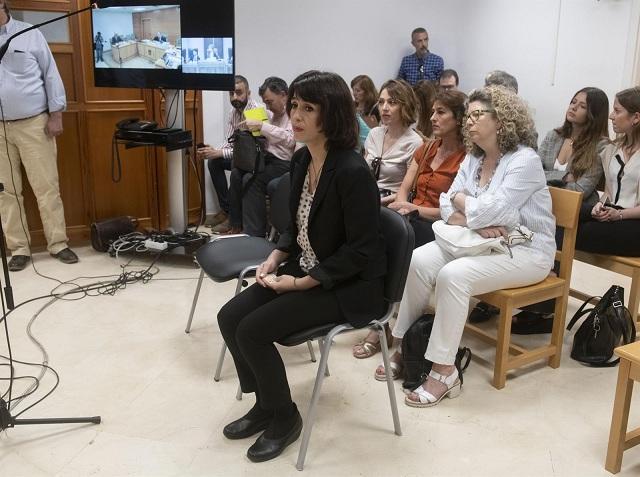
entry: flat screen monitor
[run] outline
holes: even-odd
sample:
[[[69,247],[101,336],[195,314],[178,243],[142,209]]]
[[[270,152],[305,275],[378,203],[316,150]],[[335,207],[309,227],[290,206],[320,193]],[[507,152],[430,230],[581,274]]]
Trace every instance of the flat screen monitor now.
[[[124,0],[111,2],[109,8],[92,9],[92,34],[95,82],[95,86],[213,90],[232,90],[234,86],[235,63],[234,46],[234,0]]]

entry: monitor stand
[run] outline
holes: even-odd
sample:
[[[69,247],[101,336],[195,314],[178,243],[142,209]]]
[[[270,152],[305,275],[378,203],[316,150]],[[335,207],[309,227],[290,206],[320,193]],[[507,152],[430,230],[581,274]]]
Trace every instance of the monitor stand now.
[[[167,152],[168,203],[169,207],[169,225],[171,230],[175,233],[179,234],[186,231],[188,223],[188,216],[187,205],[188,201],[187,194],[188,165],[184,149]],[[164,121],[166,126],[174,128],[184,129],[184,94],[182,90],[165,90],[165,100]],[[169,110],[170,105],[173,105],[172,110]]]

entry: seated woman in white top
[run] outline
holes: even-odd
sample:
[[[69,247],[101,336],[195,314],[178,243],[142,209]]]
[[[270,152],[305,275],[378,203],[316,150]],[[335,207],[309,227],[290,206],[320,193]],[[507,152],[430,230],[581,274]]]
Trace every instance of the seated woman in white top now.
[[[591,212],[591,220],[581,224],[578,231],[576,249],[596,253],[640,257],[640,247],[637,240],[640,235],[640,87],[633,87],[622,91],[616,94],[612,112],[609,117],[612,122],[613,130],[618,136],[615,142],[605,148],[601,156],[605,179],[605,191],[600,201],[596,203]]]
[[[382,86],[378,102],[382,125],[371,130],[365,142],[365,158],[372,169],[380,191],[382,203],[385,205],[393,201],[406,173],[408,164],[417,148],[423,143],[421,136],[412,129],[411,125],[415,122],[417,113],[416,98],[410,85],[402,80],[389,80]]]
[[[435,304],[435,320],[425,356],[434,364],[427,380],[406,397],[405,404],[416,407],[426,407],[436,404],[444,397],[455,397],[460,393],[461,383],[454,362],[468,313],[471,296],[506,288],[520,287],[543,281],[552,267],[556,249],[555,228],[551,198],[540,159],[535,150],[535,129],[526,104],[514,93],[505,88],[492,86],[471,92],[464,130],[465,142],[468,152],[449,191],[440,195],[440,214],[446,223],[470,228],[485,238],[503,236],[520,224],[534,232],[532,240],[511,247],[511,255],[504,253],[456,258],[440,246],[436,240],[414,250],[403,298],[399,310],[398,319],[393,331],[395,351],[392,357],[394,375],[401,369],[400,342],[409,327],[430,303]],[[377,368],[376,379],[384,376],[384,368]]]
[[[609,104],[606,94],[599,88],[587,87],[578,91],[573,97],[567,110],[564,124],[548,133],[541,144],[538,153],[543,163],[548,184],[583,193],[584,216],[588,217],[592,208],[599,198],[596,188],[602,177],[602,167],[599,155],[609,143],[607,119]]]

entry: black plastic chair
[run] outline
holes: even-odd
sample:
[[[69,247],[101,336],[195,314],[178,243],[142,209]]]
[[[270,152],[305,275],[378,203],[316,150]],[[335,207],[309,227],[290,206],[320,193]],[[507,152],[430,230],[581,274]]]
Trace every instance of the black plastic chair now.
[[[399,214],[387,208],[381,208],[381,224],[386,244],[387,264],[388,270],[385,278],[384,291],[385,299],[388,304],[386,312],[382,317],[373,320],[368,324],[369,328],[377,330],[380,337],[383,359],[392,414],[395,434],[401,436],[401,429],[391,373],[387,340],[384,330],[384,326],[394,315],[397,311],[403,294],[414,245],[414,233],[412,228],[406,220]],[[349,324],[334,324],[315,327],[295,334],[280,341],[283,346],[295,346],[310,340],[318,339],[320,343],[321,357],[316,376],[314,387],[305,425],[296,466],[297,470],[303,470],[307,450],[314,421],[321,388],[326,372],[329,352],[334,338],[339,334],[356,330]]]
[[[247,284],[245,279],[253,277],[257,268],[269,255],[276,247],[277,237],[287,229],[290,220],[289,207],[289,192],[290,186],[289,173],[285,173],[279,180],[270,199],[270,220],[272,228],[268,238],[256,237],[241,234],[216,237],[198,249],[195,254],[195,260],[202,269],[198,281],[186,327],[185,334],[190,332],[194,314],[205,274],[212,280],[220,283],[235,279],[237,280],[235,295],[239,294]],[[226,343],[222,344],[214,376],[214,381],[219,381],[226,351]],[[310,341],[308,345],[312,361],[315,362],[315,355]],[[236,397],[241,398],[240,391]]]

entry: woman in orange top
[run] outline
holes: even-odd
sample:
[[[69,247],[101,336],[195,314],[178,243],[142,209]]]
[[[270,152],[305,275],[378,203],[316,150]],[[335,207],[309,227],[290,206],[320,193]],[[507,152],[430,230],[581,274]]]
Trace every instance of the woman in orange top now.
[[[466,107],[466,95],[458,91],[441,91],[436,95],[431,120],[435,140],[424,144],[415,153],[397,195],[396,200],[387,206],[404,215],[409,214],[415,234],[415,249],[435,239],[431,227],[433,222],[440,219],[439,199],[441,193],[448,191],[466,154],[462,140],[462,125]],[[415,189],[415,198],[408,195],[413,195]]]
[[[435,140],[427,142],[417,149],[414,154],[394,202],[387,206],[404,215],[411,214],[410,221],[415,233],[415,248],[435,240],[432,230],[432,223],[440,218],[439,199],[441,193],[448,191],[466,154],[462,139],[462,127],[466,110],[466,95],[459,91],[440,91],[436,96],[433,106],[431,121]],[[361,359],[371,357],[381,349],[377,332],[370,332],[364,339],[353,347],[353,356]],[[409,195],[415,188],[415,197],[409,201]]]

